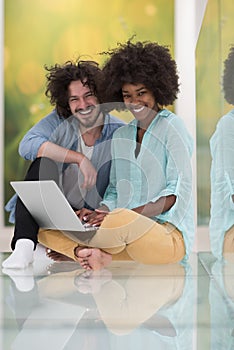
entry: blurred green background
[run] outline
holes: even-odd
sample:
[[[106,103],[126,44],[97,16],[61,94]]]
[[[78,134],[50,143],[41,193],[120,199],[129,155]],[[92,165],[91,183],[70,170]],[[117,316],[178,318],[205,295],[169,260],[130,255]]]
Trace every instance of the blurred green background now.
[[[44,65],[52,65],[74,59],[81,55],[86,59],[93,59],[102,64],[103,57],[99,53],[115,46],[119,42],[124,42],[135,34],[137,40],[151,40],[170,47],[172,54],[174,46],[173,40],[174,22],[174,0],[167,0],[165,5],[165,0],[148,0],[144,1],[136,0],[120,0],[116,1],[102,0],[5,0],[5,43],[4,47],[5,75],[5,158],[4,162],[5,166],[4,183],[6,203],[13,193],[8,181],[23,178],[29,164],[18,156],[18,144],[25,132],[35,123],[45,116],[51,109],[49,102],[44,95],[45,87],[45,73]],[[6,225],[8,220],[8,214],[5,218]]]

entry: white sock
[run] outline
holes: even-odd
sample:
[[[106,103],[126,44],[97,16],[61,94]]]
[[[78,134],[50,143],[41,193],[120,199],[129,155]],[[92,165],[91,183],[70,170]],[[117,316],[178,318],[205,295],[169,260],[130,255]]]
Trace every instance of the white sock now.
[[[33,256],[34,244],[32,240],[26,239],[20,239],[16,241],[15,249],[9,257],[2,263],[2,267],[10,269],[23,269],[29,266],[33,261]]]
[[[41,275],[48,275],[48,268],[54,261],[46,255],[46,247],[45,247],[39,243],[39,245],[38,243],[35,252],[34,250],[33,268],[34,276]]]
[[[47,254],[46,247],[39,243],[38,243],[34,252],[34,262],[40,260],[41,260],[45,261],[49,263],[53,263],[54,261],[54,260],[48,257]]]
[[[31,266],[27,268],[26,268],[23,270],[16,269],[10,268],[11,269],[4,268],[3,267],[2,272],[10,277],[15,284],[16,288],[20,291],[23,292],[27,292],[32,290],[34,286],[34,279],[33,270]]]

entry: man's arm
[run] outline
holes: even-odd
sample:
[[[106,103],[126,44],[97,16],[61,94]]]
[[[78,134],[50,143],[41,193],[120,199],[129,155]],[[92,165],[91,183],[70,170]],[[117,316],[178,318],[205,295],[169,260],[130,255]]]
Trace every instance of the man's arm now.
[[[64,119],[58,116],[58,114],[53,110],[51,113],[42,119],[26,132],[24,136],[19,145],[19,152],[20,156],[27,160],[33,161],[37,158],[39,149],[42,144],[47,141],[51,140],[52,135],[59,127],[64,121]]]
[[[97,173],[91,162],[81,153],[68,149],[73,146],[75,138],[68,135],[75,133],[74,129],[68,129],[71,127],[67,120],[59,117],[57,113],[54,111],[41,120],[30,129],[25,135],[19,145],[19,152],[21,156],[27,160],[34,160],[38,157],[47,157],[55,161],[63,163],[73,163],[78,165],[84,177],[83,187],[90,189],[96,182]]]
[[[96,182],[97,172],[96,170],[88,158],[85,157],[82,153],[67,149],[51,142],[46,140],[40,147],[37,156],[40,157],[46,157],[58,162],[67,163],[73,163],[78,165],[84,177],[84,181],[82,187],[90,189]]]

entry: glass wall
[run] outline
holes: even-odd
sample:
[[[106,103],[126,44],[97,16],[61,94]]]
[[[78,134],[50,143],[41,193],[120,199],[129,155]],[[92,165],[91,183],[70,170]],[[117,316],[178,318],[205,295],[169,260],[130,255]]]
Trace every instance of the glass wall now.
[[[197,123],[197,184],[198,206],[198,225],[208,225],[210,217],[210,169],[211,163],[210,146],[209,142],[211,137],[215,130],[218,120],[232,107],[225,102],[222,90],[223,63],[227,56],[231,45],[234,45],[233,22],[234,8],[232,0],[212,0],[207,3],[206,11],[197,46],[196,55],[196,79]]]

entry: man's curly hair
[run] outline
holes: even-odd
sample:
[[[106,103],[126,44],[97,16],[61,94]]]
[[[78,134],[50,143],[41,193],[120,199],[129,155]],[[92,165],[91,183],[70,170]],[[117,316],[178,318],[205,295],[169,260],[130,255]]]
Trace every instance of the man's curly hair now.
[[[224,97],[227,102],[233,105],[234,105],[234,47],[233,45],[230,49],[227,59],[224,62],[223,82],[223,87]]]
[[[122,87],[124,83],[142,84],[153,93],[156,103],[162,106],[166,106],[172,104],[177,97],[177,93],[179,92],[179,86],[176,62],[172,58],[168,48],[152,42],[138,42],[134,44],[130,40],[123,44],[118,44],[117,48],[101,53],[109,56],[103,66],[103,80],[102,91],[103,101],[107,103],[114,102],[123,102],[122,91]],[[119,108],[124,110],[123,103],[118,104]]]
[[[98,85],[101,81],[102,72],[98,64],[94,61],[84,61],[79,59],[75,62],[69,61],[66,62],[62,65],[57,64],[51,67],[44,66],[48,72],[46,75],[47,81],[45,94],[50,100],[51,104],[55,106],[58,115],[64,117],[65,119],[71,116],[71,111],[68,102],[68,88],[71,82],[79,80],[85,85],[89,87],[92,92],[97,98],[100,104],[102,99],[100,98]]]

